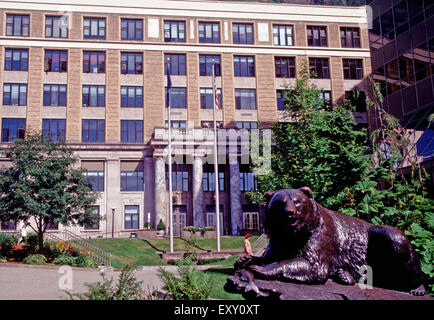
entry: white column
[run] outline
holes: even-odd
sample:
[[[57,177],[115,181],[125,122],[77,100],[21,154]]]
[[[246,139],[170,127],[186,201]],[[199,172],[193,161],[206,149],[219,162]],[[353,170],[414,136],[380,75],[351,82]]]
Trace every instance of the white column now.
[[[156,228],[161,218],[166,227],[167,227],[166,219],[167,207],[166,181],[165,162],[162,157],[159,157],[155,159],[154,167],[155,171],[155,186],[154,190],[155,194],[155,218],[154,222]]]
[[[193,164],[193,221],[195,227],[205,227],[205,221],[203,209],[203,189],[202,185],[203,173],[203,162],[201,157],[195,157]]]
[[[241,202],[240,179],[240,172],[238,160],[229,164],[230,172],[230,194],[231,216],[231,221],[232,235],[239,235],[242,228],[242,209]]]

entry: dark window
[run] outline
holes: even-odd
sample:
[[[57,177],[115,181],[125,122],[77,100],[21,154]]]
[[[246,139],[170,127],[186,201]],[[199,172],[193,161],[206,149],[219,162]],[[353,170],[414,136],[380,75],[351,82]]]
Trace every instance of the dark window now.
[[[143,40],[143,20],[141,19],[121,19],[121,39],[124,40]]]
[[[402,34],[408,31],[409,29],[409,25],[408,14],[407,5],[405,0],[404,0],[399,3],[395,5],[393,9],[394,13],[395,28],[396,34],[397,37]]]
[[[429,44],[425,42],[423,43],[413,50],[414,60],[415,71],[416,81],[420,81],[430,76],[430,66],[432,69],[433,72],[434,70],[433,64],[434,60],[434,48],[433,44],[434,44],[433,38],[430,38]],[[428,62],[430,61],[429,56],[431,53],[431,64]]]
[[[143,54],[141,53],[130,53],[124,52],[122,53],[121,54],[121,73],[124,74],[142,74],[143,72]]]
[[[341,38],[341,46],[345,48],[359,48],[361,47],[360,34],[360,29],[358,28],[346,27],[342,27],[340,28]]]
[[[121,191],[142,191],[144,190],[143,185],[144,187],[144,175],[143,171],[122,171],[121,174]]]
[[[6,83],[4,84],[3,97],[3,105],[20,106],[28,105],[27,104],[27,84],[17,84]]]
[[[293,36],[293,26],[291,25],[273,25],[273,41],[274,45],[285,46],[292,46],[294,45]]]
[[[83,106],[86,107],[104,107],[105,105],[105,86],[103,85],[83,85],[82,100]]]
[[[121,107],[133,107],[142,108],[143,106],[143,87],[137,86],[121,86]]]
[[[171,88],[170,89],[170,107],[173,108],[187,108],[187,101],[186,88],[173,87]],[[168,92],[166,87],[166,107],[168,107],[168,102],[169,104],[168,97]]]
[[[64,142],[65,140],[66,124],[66,120],[64,119],[43,119],[42,127],[42,131],[44,136],[50,139],[54,142]]]
[[[415,26],[424,20],[423,0],[410,0],[406,3],[408,3],[408,11],[410,19],[410,27],[414,27]],[[432,5],[432,1],[427,1],[425,1],[425,8],[428,8],[428,2]],[[427,19],[428,17],[428,10],[427,12]]]
[[[46,106],[66,106],[67,102],[67,86],[63,84],[44,84],[44,88],[43,105]]]
[[[248,172],[240,172],[240,190],[243,191],[256,191],[258,186],[257,185],[257,177],[252,174],[254,173]]]
[[[219,23],[213,22],[199,22],[198,30],[199,32],[199,42],[202,43],[220,43],[220,36]]]
[[[281,78],[294,78],[296,77],[296,73],[295,58],[293,57],[275,57],[275,67],[276,77]]]
[[[84,170],[83,175],[86,179],[88,183],[89,188],[93,191],[99,192],[104,191],[104,171],[85,171]]]
[[[247,110],[255,110],[256,108],[256,90],[254,89],[235,89],[235,95],[236,109]]]
[[[277,98],[277,110],[285,110],[285,101],[284,90],[277,90],[276,94]]]
[[[87,223],[84,224],[84,229],[87,230],[99,230],[99,220],[97,221],[91,224]],[[98,206],[92,206],[90,207],[94,215],[96,215],[99,217],[100,217],[100,207]]]
[[[255,75],[255,68],[254,57],[252,56],[234,56],[234,75],[240,77],[254,77]]]
[[[138,229],[139,227],[139,206],[135,205],[126,205],[125,208],[125,225],[125,229]]]
[[[203,187],[203,191],[212,192],[216,191],[215,190],[215,173],[213,172],[203,172],[203,184],[202,182]],[[225,176],[224,172],[219,172],[219,189],[220,191],[224,191],[225,183]]]
[[[173,171],[172,174],[172,191],[181,191],[188,192],[189,190],[189,175],[188,171]],[[166,172],[166,189],[168,192],[169,188],[169,179],[168,181],[169,174],[170,173]]]
[[[45,50],[44,71],[47,72],[67,72],[67,69],[68,55],[67,51],[47,50]]]
[[[324,104],[326,107],[330,107],[332,103],[332,100],[331,91],[327,90],[322,90],[320,94],[320,98],[323,100]]]
[[[171,75],[186,75],[186,55],[184,54],[165,54],[165,63],[168,63],[169,69]],[[166,75],[166,68],[164,68],[165,72]]]
[[[314,77],[321,79],[328,79],[330,78],[329,69],[329,59],[327,58],[310,58],[309,60],[309,64],[311,71],[311,76]]]
[[[213,89],[211,88],[200,88],[200,100],[201,108],[204,109],[213,109],[214,107],[213,94]],[[222,100],[221,89],[217,87],[218,103],[219,101],[220,110],[222,107]]]
[[[181,120],[171,120],[171,128],[180,129],[185,129],[187,126],[187,121]],[[165,124],[165,128],[168,128],[168,122],[166,119]]]
[[[253,34],[253,24],[235,23],[232,24],[233,39],[233,43],[238,44],[252,44],[254,43]]]
[[[104,143],[105,139],[105,120],[82,120],[82,142],[97,143]]]
[[[84,39],[105,39],[106,37],[106,19],[104,18],[84,18],[83,28],[84,32]]]
[[[27,71],[28,69],[28,49],[6,49],[5,52],[5,70],[10,71]]]
[[[185,42],[185,22],[183,21],[164,21],[164,38],[165,42]]]
[[[26,119],[18,118],[3,118],[2,121],[2,142],[12,142],[16,139],[24,139],[25,135]]]
[[[58,230],[59,225],[58,222],[49,221],[48,219],[44,219],[46,220],[44,221],[46,225],[46,230]]]
[[[248,129],[246,130],[254,129],[258,129],[258,123],[253,121],[237,121],[236,124],[236,128],[239,129]]]
[[[363,61],[359,59],[343,59],[344,80],[345,79],[362,79],[363,77]]]
[[[383,37],[392,40],[395,38],[394,26],[393,19],[393,13],[391,8],[390,10],[382,15],[381,16],[381,23],[382,33]]]
[[[200,76],[212,76],[212,72],[213,58],[214,60],[214,64],[215,68],[214,73],[215,71],[215,76],[221,76],[220,56],[216,55],[199,55]]]
[[[10,230],[8,231],[16,230],[16,222],[11,220],[9,221],[2,221],[1,224],[1,230]]]
[[[367,112],[366,95],[364,91],[357,90],[353,90],[351,91],[347,91],[345,92],[345,96],[349,103],[354,107],[354,111],[357,112]]]
[[[308,26],[307,29],[307,34],[308,46],[324,47],[328,47],[327,36],[327,30],[325,26]]]
[[[121,120],[121,142],[124,143],[143,143],[143,120]]]
[[[45,36],[48,38],[68,38],[68,23],[69,23],[67,14],[63,16],[46,16]]]
[[[30,34],[29,35],[30,23],[30,16],[28,15],[23,15],[7,14],[6,23],[6,35],[9,36],[24,36],[28,37]]]
[[[105,73],[105,67],[106,53],[104,52],[84,51],[83,54],[83,72],[86,73]]]

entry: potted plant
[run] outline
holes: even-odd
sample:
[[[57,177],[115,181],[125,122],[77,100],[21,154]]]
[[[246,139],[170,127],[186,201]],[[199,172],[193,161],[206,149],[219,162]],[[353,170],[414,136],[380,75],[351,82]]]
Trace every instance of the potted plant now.
[[[161,218],[157,226],[157,234],[161,236],[163,236],[165,233],[165,226]]]

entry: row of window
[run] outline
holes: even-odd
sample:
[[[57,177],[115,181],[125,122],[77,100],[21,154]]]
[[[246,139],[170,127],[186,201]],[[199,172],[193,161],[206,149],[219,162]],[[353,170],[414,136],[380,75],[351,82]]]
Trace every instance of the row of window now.
[[[6,23],[6,36],[30,36],[30,15],[7,14]],[[88,17],[83,18],[83,39],[105,40],[107,27],[106,18]],[[68,16],[46,16],[45,31],[45,37],[50,38],[69,38],[68,32],[69,26]],[[123,19],[121,21],[121,40],[143,41],[144,37],[143,19]],[[221,43],[220,22],[198,22],[198,38],[200,43]],[[186,42],[186,21],[174,21],[164,20],[164,42]],[[254,27],[253,23],[232,23],[232,38],[234,44],[254,44]],[[285,25],[273,24],[273,44],[277,46],[294,46],[294,25]],[[307,26],[306,28],[308,45],[316,47],[327,47],[328,43],[327,26]],[[353,27],[341,27],[341,43],[342,47],[353,48],[360,48],[360,29]]]

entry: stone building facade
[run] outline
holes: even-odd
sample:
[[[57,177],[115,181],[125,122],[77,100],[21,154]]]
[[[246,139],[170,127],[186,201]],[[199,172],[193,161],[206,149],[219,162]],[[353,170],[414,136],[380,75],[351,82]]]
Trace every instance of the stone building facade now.
[[[364,88],[362,77],[371,73],[371,65],[366,13],[365,8],[313,6],[235,2],[150,0],[144,1],[89,0],[85,1],[57,0],[8,0],[0,2],[0,78],[1,148],[5,150],[14,139],[32,131],[41,131],[55,139],[64,139],[76,152],[94,190],[102,195],[94,207],[104,219],[97,225],[72,229],[75,233],[88,237],[126,237],[150,224],[155,228],[161,218],[168,225],[167,165],[165,160],[167,141],[167,112],[165,98],[166,79],[164,63],[170,57],[173,138],[182,141],[184,163],[174,163],[174,230],[177,235],[184,226],[210,226],[215,224],[215,199],[213,189],[213,166],[205,161],[209,153],[213,114],[209,99],[212,94],[211,59],[216,60],[216,84],[219,90],[221,110],[216,113],[220,129],[254,129],[260,124],[265,128],[282,119],[280,92],[286,85],[293,85],[301,63],[306,59],[320,77],[311,81],[324,90],[323,98],[333,103],[340,101],[355,87]],[[222,234],[235,235],[245,232],[262,232],[263,222],[260,209],[247,201],[244,192],[255,188],[255,179],[245,163],[227,161],[219,167]],[[362,105],[355,115],[358,122],[366,126],[368,117]],[[2,157],[0,167],[10,166],[9,159]],[[63,227],[53,225],[52,232],[61,231]],[[3,229],[15,227],[4,223]],[[187,139],[189,135],[195,136],[192,142]]]

